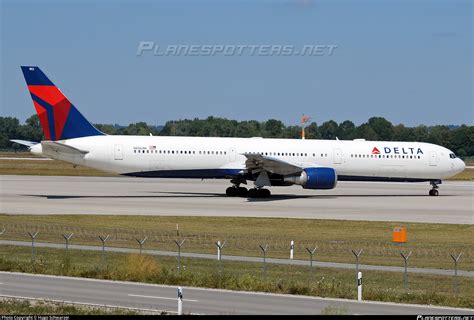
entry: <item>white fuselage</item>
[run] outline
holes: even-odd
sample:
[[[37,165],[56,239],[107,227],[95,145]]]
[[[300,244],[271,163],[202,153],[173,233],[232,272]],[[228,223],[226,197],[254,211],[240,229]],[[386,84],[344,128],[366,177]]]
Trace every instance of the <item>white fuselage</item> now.
[[[112,136],[104,135],[64,140],[60,142],[81,150],[87,151],[86,155],[64,154],[44,154],[53,158],[114,173],[134,176],[157,177],[226,178],[245,172],[245,153],[257,153],[297,165],[304,168],[313,167],[330,167],[335,169],[339,180],[372,181],[411,181],[440,180],[454,175],[462,171],[465,166],[463,161],[455,156],[450,150],[434,144],[415,142],[390,142],[353,140],[317,140],[246,138],[180,137],[138,136]],[[31,148],[33,153],[41,153],[41,144]]]

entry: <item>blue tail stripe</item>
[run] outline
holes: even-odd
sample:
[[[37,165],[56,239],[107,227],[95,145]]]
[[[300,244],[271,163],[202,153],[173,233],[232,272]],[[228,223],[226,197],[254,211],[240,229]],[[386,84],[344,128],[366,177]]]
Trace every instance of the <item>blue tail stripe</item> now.
[[[54,86],[54,85],[47,77],[38,67],[34,66],[22,66],[21,68],[25,78],[27,85],[37,85]]]
[[[82,137],[103,135],[105,134],[98,130],[72,105],[62,133],[61,139],[69,139]]]

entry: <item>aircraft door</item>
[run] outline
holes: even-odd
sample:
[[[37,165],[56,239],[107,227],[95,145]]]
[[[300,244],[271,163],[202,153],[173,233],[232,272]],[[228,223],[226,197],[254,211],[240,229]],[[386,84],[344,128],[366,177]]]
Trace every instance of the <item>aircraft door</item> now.
[[[438,164],[438,160],[437,153],[434,151],[430,151],[430,166],[436,166]]]
[[[236,160],[236,153],[235,148],[231,148],[228,150],[229,154],[229,161],[231,161],[231,162]]]
[[[123,145],[121,144],[115,144],[114,153],[114,159],[117,160],[123,160]]]
[[[342,162],[342,153],[341,149],[334,149],[334,164],[341,164]]]

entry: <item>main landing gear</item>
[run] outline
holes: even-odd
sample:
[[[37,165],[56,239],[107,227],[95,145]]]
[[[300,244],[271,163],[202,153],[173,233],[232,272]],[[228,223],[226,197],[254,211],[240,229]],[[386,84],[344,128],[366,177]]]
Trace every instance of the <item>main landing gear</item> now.
[[[270,194],[270,190],[266,189],[259,188],[255,188],[247,190],[247,188],[241,187],[234,185],[234,186],[227,188],[225,191],[226,196],[230,197],[255,198],[270,198],[271,192]]]
[[[440,187],[437,185],[441,183],[440,179],[435,181],[430,181],[432,188],[429,192],[429,195],[432,196],[438,196],[439,194],[438,190],[436,190]]]
[[[228,187],[226,190],[226,195],[229,197],[239,197],[258,198],[268,198],[272,195],[271,194],[270,190],[261,188],[255,188],[247,190],[247,189],[248,188],[235,186]]]
[[[241,184],[247,184],[245,177],[235,177],[230,181],[233,185],[225,190],[228,197],[237,197],[260,198],[270,198],[271,194],[270,190],[261,188],[266,185],[271,185],[266,172],[262,172],[264,173],[263,179],[266,177],[267,181],[263,181],[263,183],[259,183],[259,178],[263,176],[261,172],[256,182],[256,187],[248,190],[244,187],[240,187]]]

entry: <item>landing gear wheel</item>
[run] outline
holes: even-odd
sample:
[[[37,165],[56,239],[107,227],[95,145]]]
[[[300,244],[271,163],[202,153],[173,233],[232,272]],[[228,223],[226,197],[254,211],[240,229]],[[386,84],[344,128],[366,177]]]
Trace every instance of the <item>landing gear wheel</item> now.
[[[249,189],[247,195],[248,198],[256,198],[258,193],[258,190],[254,188],[253,189]]]
[[[226,190],[226,195],[229,197],[236,197],[238,194],[238,188],[237,188],[233,186],[232,187],[228,187]]]
[[[248,192],[247,196],[250,198],[268,198],[272,195],[271,194],[270,190],[266,189],[257,189],[256,188],[248,190]]]
[[[247,197],[248,192],[247,188],[243,187],[238,187],[237,190],[237,195],[240,197]]]
[[[271,193],[269,189],[260,189],[260,196],[263,198],[269,198],[271,195]]]
[[[247,197],[248,190],[244,187],[231,186],[226,189],[226,195],[229,197]]]
[[[439,194],[438,190],[437,189],[439,188],[438,184],[441,184],[441,180],[433,180],[435,181],[430,181],[432,188],[429,192],[429,195],[432,196],[438,196]]]

